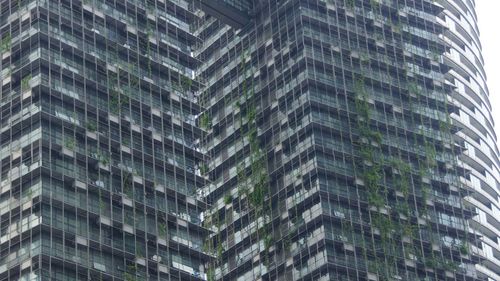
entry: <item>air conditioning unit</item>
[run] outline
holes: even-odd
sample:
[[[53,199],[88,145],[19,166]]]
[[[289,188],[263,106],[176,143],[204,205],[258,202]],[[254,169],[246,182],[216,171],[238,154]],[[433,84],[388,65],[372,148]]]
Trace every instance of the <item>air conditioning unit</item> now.
[[[345,218],[345,214],[343,212],[339,211],[334,211],[334,215],[337,217],[344,219]]]
[[[348,242],[347,236],[346,238],[345,236],[340,234],[336,234],[335,236],[334,234],[334,238],[343,242]]]
[[[94,268],[98,270],[103,271],[104,271],[105,273],[106,269],[105,265],[95,262],[94,261],[93,266]]]
[[[105,186],[103,181],[98,180],[93,183],[98,187],[104,188]]]

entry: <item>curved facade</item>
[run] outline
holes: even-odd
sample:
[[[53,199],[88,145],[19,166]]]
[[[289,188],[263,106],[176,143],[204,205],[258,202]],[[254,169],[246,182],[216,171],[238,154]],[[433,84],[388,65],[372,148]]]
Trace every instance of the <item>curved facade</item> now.
[[[459,104],[459,112],[452,115],[455,123],[462,128],[456,135],[465,148],[464,154],[459,157],[463,162],[464,167],[471,171],[464,183],[474,189],[467,201],[476,206],[477,214],[470,224],[481,237],[482,242],[478,253],[484,257],[485,261],[477,267],[479,276],[490,278],[487,280],[500,280],[500,250],[498,239],[500,232],[500,217],[498,192],[499,180],[499,168],[498,151],[496,143],[497,138],[494,131],[488,92],[478,31],[474,0],[450,0],[441,2],[445,10],[440,16],[448,28],[443,37],[451,47],[444,57],[445,63],[452,66],[452,70],[448,73],[447,80],[457,88],[452,95]]]

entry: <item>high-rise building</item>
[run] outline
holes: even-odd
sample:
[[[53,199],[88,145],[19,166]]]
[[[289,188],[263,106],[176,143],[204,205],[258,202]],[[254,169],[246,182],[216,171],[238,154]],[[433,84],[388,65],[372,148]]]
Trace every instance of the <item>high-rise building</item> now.
[[[0,1],[0,280],[380,280],[500,280],[498,173],[500,167],[472,0],[99,0],[24,0]]]
[[[202,144],[210,156],[206,169],[211,182],[203,191],[211,208],[204,221],[213,231],[205,248],[215,256],[207,270],[208,280],[486,280],[498,280],[498,163],[498,153],[495,142],[476,27],[473,2],[457,0],[442,1],[340,0],[289,0],[247,1],[211,0],[201,2],[200,7],[206,13],[196,33],[203,40],[195,54],[203,63],[197,72],[205,86],[199,100],[206,110],[199,122],[207,133]]]
[[[1,53],[1,117],[0,260],[0,280],[204,280],[203,264],[210,257],[202,252],[203,239],[209,231],[201,226],[202,214],[206,206],[196,192],[206,181],[195,165],[204,155],[196,145],[201,133],[194,120],[201,110],[193,93],[199,85],[192,79],[199,60],[193,57],[190,46],[200,41],[190,29],[190,24],[198,18],[187,1],[22,0],[18,1],[1,1],[0,27]]]

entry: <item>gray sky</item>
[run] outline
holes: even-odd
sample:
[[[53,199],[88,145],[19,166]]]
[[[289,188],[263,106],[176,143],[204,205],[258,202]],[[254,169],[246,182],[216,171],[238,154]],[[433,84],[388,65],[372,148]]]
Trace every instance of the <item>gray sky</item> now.
[[[499,73],[500,65],[500,1],[496,0],[476,0],[476,11],[478,15],[478,19],[480,32],[480,37],[483,49],[483,57],[484,57],[491,103],[493,108],[493,115],[495,122],[495,130],[498,138],[500,138],[500,77]]]

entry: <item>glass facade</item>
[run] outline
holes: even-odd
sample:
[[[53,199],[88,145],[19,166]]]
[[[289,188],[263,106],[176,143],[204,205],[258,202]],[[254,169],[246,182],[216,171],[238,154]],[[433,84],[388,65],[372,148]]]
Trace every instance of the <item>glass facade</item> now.
[[[351,280],[362,281],[499,280],[498,223],[498,156],[472,0],[103,0],[22,0],[0,2],[0,280]]]
[[[22,0],[1,2],[0,28],[1,46],[1,184],[0,205],[1,229],[0,280],[205,280],[204,263],[210,257],[202,251],[203,240],[209,231],[201,225],[206,206],[196,191],[206,183],[196,164],[204,157],[197,143],[201,133],[194,120],[201,110],[194,94],[199,86],[192,78],[199,62],[191,54],[191,47],[199,40],[190,29],[190,25],[196,18],[193,8],[184,0],[168,1],[121,1],[87,0],[82,1]]]
[[[195,53],[203,63],[197,71],[205,86],[199,101],[206,110],[200,118],[200,126],[206,131],[203,144],[209,155],[206,170],[211,183],[202,191],[211,207],[206,216],[206,223],[212,231],[207,247],[215,257],[207,267],[208,280],[481,280],[485,277],[477,272],[481,259],[480,235],[473,226],[476,209],[465,200],[471,198],[470,169],[461,158],[466,149],[459,137],[464,129],[455,118],[462,109],[456,95],[456,85],[451,78],[455,71],[448,58],[450,47],[447,36],[451,36],[443,19],[449,11],[437,1],[273,0],[257,1],[248,24],[240,29],[230,27],[211,16],[204,16],[198,29],[202,41]]]

